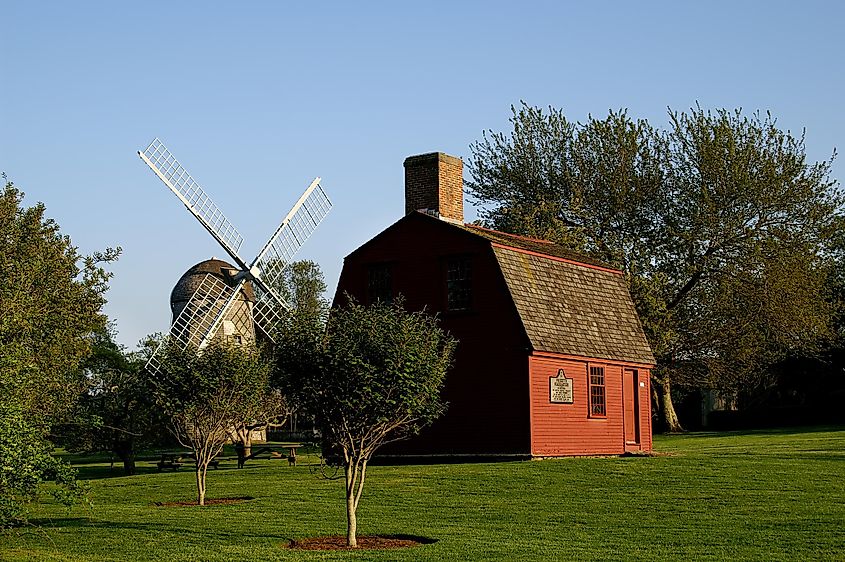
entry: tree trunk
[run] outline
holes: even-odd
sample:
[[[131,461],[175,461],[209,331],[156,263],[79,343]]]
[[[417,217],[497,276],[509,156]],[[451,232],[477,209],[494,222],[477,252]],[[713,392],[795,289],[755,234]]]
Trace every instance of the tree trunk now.
[[[347,523],[347,545],[351,547],[357,547],[357,524],[355,498],[354,482],[356,474],[355,468],[351,466],[348,462],[344,468],[345,473],[346,491]]]
[[[128,476],[135,475],[136,471],[135,458],[134,451],[128,451],[126,455],[123,459],[124,473]]]
[[[196,471],[196,479],[198,495],[198,505],[204,506],[205,502],[206,485],[205,478],[205,471],[198,459]]]
[[[247,428],[245,426],[241,426],[235,430],[235,436],[239,443],[243,446],[244,454],[245,456],[249,456],[251,453],[251,431]]]
[[[242,442],[244,446],[244,452],[246,456],[251,455],[251,430],[245,429],[242,438]]]
[[[667,432],[672,433],[678,433],[684,431],[680,423],[673,405],[671,394],[671,384],[668,377],[665,377],[660,380],[660,388],[662,411]]]
[[[128,476],[134,475],[136,472],[135,457],[135,452],[131,444],[121,443],[114,447],[113,451],[123,463],[124,474]]]

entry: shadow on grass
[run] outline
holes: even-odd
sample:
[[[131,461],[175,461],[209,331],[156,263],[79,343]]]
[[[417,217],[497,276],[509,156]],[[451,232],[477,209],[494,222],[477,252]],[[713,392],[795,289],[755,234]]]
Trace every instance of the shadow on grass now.
[[[387,538],[401,540],[408,540],[417,542],[421,544],[434,544],[440,541],[438,539],[414,535],[404,534],[391,534],[387,535],[378,535]]]
[[[136,470],[134,475],[126,475],[121,466],[115,465],[114,467],[106,466],[95,461],[90,463],[74,463],[73,466],[78,471],[79,479],[84,480],[111,479],[131,476],[146,475],[160,473],[184,472],[193,473],[195,467],[191,464],[186,464],[178,470],[167,469],[165,470],[160,470],[153,461],[142,461],[136,465]],[[217,468],[210,468],[209,473],[220,471],[238,470],[236,464],[236,460],[232,459],[230,465],[222,465]],[[223,462],[228,462],[225,458]]]
[[[825,425],[823,426],[811,426],[791,427],[752,429],[713,431],[700,431],[680,433],[670,433],[661,435],[668,437],[687,437],[691,438],[700,437],[719,437],[738,436],[771,435],[804,434],[845,431],[845,426],[839,425]]]
[[[211,536],[225,538],[238,536],[248,538],[262,539],[266,538],[277,539],[281,541],[289,539],[287,537],[276,534],[269,534],[265,532],[248,533],[241,529],[229,532],[216,532],[195,527],[180,527],[165,523],[143,523],[94,520],[82,517],[74,518],[46,518],[29,520],[32,526],[49,530],[62,528],[75,529],[122,530],[132,530],[159,533],[170,533],[182,536]]]

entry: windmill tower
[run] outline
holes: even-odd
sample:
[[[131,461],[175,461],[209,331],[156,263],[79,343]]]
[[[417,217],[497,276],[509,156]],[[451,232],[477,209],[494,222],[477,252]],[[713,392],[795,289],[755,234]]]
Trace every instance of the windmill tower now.
[[[193,346],[202,351],[214,337],[255,337],[256,329],[272,342],[273,330],[280,318],[280,308],[289,308],[277,290],[285,267],[330,210],[332,204],[321,187],[319,177],[314,179],[255,258],[248,265],[238,253],[244,238],[158,138],[138,155],[177,197],[234,261],[234,266],[220,260],[209,260],[192,267],[178,282],[171,296],[171,305],[174,319],[168,337],[183,347]],[[157,349],[146,365],[154,373],[160,369]]]

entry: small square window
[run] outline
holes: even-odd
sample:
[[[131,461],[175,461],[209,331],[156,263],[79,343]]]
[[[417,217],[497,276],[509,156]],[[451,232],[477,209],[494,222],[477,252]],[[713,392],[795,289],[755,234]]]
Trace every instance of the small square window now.
[[[589,413],[590,417],[606,417],[606,397],[605,376],[604,367],[600,366],[590,366],[589,371],[588,386],[589,390],[590,406]]]
[[[379,302],[389,304],[393,302],[392,280],[390,264],[373,264],[368,266],[368,277],[367,294],[368,304],[372,304]]]
[[[452,257],[447,260],[447,310],[453,311],[468,310],[471,308],[471,262],[469,257]]]

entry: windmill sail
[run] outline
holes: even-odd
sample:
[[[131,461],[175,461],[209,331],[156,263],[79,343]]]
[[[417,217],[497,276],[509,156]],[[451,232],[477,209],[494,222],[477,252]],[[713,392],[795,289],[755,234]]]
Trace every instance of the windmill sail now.
[[[271,288],[277,286],[282,275],[285,265],[291,262],[292,258],[314,231],[329,211],[332,205],[322,188],[319,177],[314,179],[289,212],[255,259],[252,265],[258,267],[261,280]]]
[[[237,299],[244,282],[242,281],[234,287],[230,286],[212,274],[206,273],[189,300],[173,322],[170,333],[161,343],[147,363],[147,368],[153,372],[158,372],[160,365],[158,353],[168,340],[176,341],[183,349],[191,346],[199,350],[203,349],[213,337],[235,300]]]
[[[221,245],[240,267],[245,268],[245,263],[238,254],[243,238],[234,226],[192,177],[157,137],[144,151],[137,152],[140,157]]]

